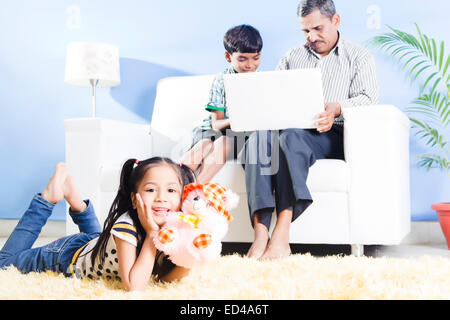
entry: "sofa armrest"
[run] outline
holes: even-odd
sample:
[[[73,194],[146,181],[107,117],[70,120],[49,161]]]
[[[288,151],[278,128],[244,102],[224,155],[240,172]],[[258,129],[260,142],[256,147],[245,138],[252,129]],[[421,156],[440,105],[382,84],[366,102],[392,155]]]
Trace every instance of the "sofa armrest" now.
[[[167,135],[152,127],[151,126],[152,151],[152,155],[155,156],[167,157],[175,161],[180,161],[184,154],[188,151],[190,146],[192,142],[192,136],[189,134],[185,135],[176,141],[169,137]]]
[[[69,173],[72,175],[83,199],[90,199],[94,205],[97,216],[102,225],[111,205],[111,195],[117,192],[119,174],[123,163],[130,158],[144,159],[151,156],[152,145],[149,125],[138,124],[127,122],[96,118],[85,118],[81,119],[69,119],[64,121],[66,140],[66,162]],[[71,234],[79,231],[67,214],[66,223],[66,233]]]
[[[344,132],[344,146],[345,158],[350,168],[349,210],[350,214],[350,232],[352,244],[397,244],[410,232],[410,225],[409,146],[409,139],[410,123],[408,118],[398,109],[390,105],[378,105],[376,106],[364,106],[343,110],[343,116],[345,121]]]

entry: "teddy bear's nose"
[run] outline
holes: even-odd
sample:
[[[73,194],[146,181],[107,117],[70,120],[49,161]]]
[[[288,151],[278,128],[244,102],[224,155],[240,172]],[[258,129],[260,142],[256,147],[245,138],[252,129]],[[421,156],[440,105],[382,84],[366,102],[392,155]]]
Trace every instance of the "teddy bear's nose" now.
[[[200,196],[197,196],[192,200],[196,201],[200,200]]]

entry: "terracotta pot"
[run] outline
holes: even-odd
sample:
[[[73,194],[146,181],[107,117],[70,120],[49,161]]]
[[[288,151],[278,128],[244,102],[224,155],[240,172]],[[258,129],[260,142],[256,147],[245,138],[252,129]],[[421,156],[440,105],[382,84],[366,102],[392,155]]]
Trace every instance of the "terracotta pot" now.
[[[433,204],[432,209],[436,211],[438,216],[439,221],[443,232],[447,242],[447,245],[450,251],[450,203],[440,203],[438,204]]]

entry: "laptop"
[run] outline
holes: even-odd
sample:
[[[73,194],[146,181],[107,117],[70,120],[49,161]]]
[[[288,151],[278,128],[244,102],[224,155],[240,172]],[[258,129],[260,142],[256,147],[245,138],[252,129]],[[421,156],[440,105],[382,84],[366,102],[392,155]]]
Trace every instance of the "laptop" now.
[[[324,102],[321,71],[318,67],[309,69],[300,69],[276,71],[229,74],[224,75],[224,82],[228,112],[231,126],[231,130],[238,132],[262,130],[279,130],[291,128],[309,129],[318,128],[314,124],[316,116],[324,111]]]

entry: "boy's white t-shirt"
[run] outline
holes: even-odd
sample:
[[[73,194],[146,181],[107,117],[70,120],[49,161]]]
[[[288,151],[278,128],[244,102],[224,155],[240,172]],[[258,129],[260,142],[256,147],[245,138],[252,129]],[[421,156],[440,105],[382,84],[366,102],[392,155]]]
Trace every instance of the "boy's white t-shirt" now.
[[[91,258],[92,250],[96,244],[99,238],[98,237],[90,241],[77,252],[74,257],[77,260],[74,262],[75,268],[71,271],[79,278],[99,279],[103,278],[115,280],[120,280],[118,259],[117,252],[117,248],[113,236],[115,236],[137,247],[138,237],[137,230],[128,212],[120,216],[113,226],[107,243],[104,262],[100,263],[99,255],[96,257],[94,265],[91,264]]]

